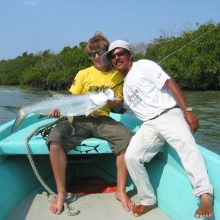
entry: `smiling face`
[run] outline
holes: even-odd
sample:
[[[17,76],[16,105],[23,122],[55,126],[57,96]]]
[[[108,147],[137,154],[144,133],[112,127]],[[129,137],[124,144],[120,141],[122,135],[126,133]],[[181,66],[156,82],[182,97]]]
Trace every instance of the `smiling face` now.
[[[122,74],[127,75],[131,67],[133,62],[132,59],[132,54],[127,50],[123,48],[115,48],[109,55],[109,57],[114,68],[122,73]]]

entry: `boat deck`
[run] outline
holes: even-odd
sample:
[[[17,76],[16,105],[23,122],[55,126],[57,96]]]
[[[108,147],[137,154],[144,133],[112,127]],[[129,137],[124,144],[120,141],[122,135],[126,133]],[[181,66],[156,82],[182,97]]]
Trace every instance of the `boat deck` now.
[[[69,216],[64,212],[59,215],[55,215],[51,213],[49,209],[50,205],[49,201],[41,194],[30,194],[24,198],[21,202],[10,215],[6,220],[15,220],[13,219],[22,220],[41,220],[45,219],[49,220],[52,219],[63,220],[71,218],[75,220],[94,220],[92,219],[101,220],[111,220],[115,219],[120,220],[131,220],[137,219],[136,217],[132,216],[131,212],[125,212],[119,202],[115,198],[113,193],[98,193],[96,194],[80,195],[75,202],[71,203],[75,206],[74,207],[80,210],[79,214],[75,216]],[[142,216],[138,217],[139,220],[159,220],[170,220],[170,218],[158,208],[156,208]],[[132,200],[137,202],[137,195],[132,196]]]

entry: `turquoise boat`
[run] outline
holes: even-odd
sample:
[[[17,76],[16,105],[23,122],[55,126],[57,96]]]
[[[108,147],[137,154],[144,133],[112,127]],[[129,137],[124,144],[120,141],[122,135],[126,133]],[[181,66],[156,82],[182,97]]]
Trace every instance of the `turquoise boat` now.
[[[68,186],[68,191],[72,192],[67,203],[67,207],[61,215],[57,216],[53,215],[49,210],[49,206],[48,192],[54,192],[55,186],[49,159],[49,153],[42,135],[46,135],[47,130],[43,129],[49,124],[53,123],[55,119],[43,118],[39,119],[37,115],[31,114],[23,122],[16,132],[10,133],[14,120],[0,126],[0,174],[1,178],[0,185],[0,219],[20,219],[69,219],[71,214],[76,216],[71,217],[77,220],[98,219],[96,220],[111,219],[123,220],[136,219],[130,212],[125,212],[118,201],[114,197],[116,177],[115,158],[110,149],[106,141],[94,138],[87,139],[79,146],[75,150],[71,150],[68,155],[67,180]],[[159,220],[167,219],[180,220],[188,220],[195,219],[193,215],[198,206],[198,200],[192,195],[192,188],[184,170],[176,153],[168,146],[164,146],[163,151],[157,154],[151,162],[146,164],[146,168],[158,199],[158,207],[143,216],[138,217],[138,219]],[[198,146],[205,160],[209,175],[214,188],[214,210],[215,216],[210,219],[220,220],[220,181],[218,177],[220,166],[220,156],[212,152],[201,146]],[[135,133],[139,127],[141,122],[131,115],[111,113],[111,117],[121,122]],[[126,190],[133,200],[138,202],[134,184],[128,179]]]

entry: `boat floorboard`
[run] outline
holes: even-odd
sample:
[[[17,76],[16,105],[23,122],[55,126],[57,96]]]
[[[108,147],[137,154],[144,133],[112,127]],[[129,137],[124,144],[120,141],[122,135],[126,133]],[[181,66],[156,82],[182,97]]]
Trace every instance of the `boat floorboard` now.
[[[75,202],[72,203],[76,208],[80,210],[80,214],[73,216],[69,216],[64,212],[59,215],[55,215],[50,212],[49,207],[50,205],[47,199],[41,194],[30,194],[26,196],[8,217],[7,220],[25,220],[47,220],[54,219],[61,220],[66,220],[71,218],[75,220],[111,220],[115,219],[120,220],[132,220],[137,219],[136,217],[132,216],[131,212],[125,212],[119,202],[115,198],[113,193],[99,193],[97,194],[80,195]],[[170,220],[171,218],[169,217],[158,208],[156,208],[147,213],[144,215],[139,217],[138,216],[138,220],[142,220],[146,219],[151,220]],[[137,202],[137,195],[133,195],[132,200]]]

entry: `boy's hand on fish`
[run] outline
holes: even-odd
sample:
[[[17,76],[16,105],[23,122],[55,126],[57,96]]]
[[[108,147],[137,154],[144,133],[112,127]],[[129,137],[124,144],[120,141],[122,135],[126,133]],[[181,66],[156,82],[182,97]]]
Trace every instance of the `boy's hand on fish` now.
[[[48,117],[60,117],[61,113],[60,115],[60,110],[57,108],[53,109],[49,114],[48,112]]]

